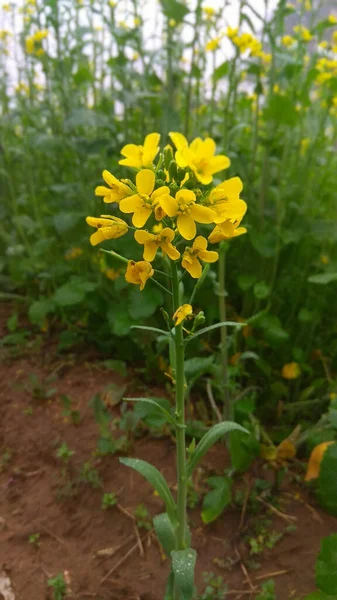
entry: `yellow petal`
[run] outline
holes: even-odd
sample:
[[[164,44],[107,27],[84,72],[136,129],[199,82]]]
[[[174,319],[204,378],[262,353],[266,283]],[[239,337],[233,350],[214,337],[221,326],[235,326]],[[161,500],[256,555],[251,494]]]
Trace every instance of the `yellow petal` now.
[[[202,236],[198,236],[195,240],[193,244],[193,250],[196,251],[205,251],[207,248],[207,239]]]
[[[203,251],[199,252],[199,258],[205,262],[209,263],[213,263],[217,261],[219,257],[218,253],[214,251]]]
[[[176,200],[177,200],[179,204],[191,204],[195,202],[196,201],[196,197],[195,193],[191,190],[185,189],[180,189],[176,194]]]
[[[134,213],[132,220],[133,225],[136,227],[142,228],[144,226],[148,219],[151,214],[151,208],[146,207],[142,207],[137,209]]]
[[[166,227],[162,229],[160,233],[162,238],[165,237],[170,243],[174,239],[175,235],[174,231],[170,228],[168,227]]]
[[[231,164],[230,160],[227,156],[223,155],[217,155],[211,159],[210,164],[211,173],[213,174],[223,170],[229,168],[230,164]]]
[[[102,176],[105,182],[111,187],[118,187],[120,184],[119,180],[112,174],[107,170],[103,170]]]
[[[203,155],[210,159],[215,156],[214,155],[216,150],[216,146],[215,141],[211,138],[207,137],[202,143],[202,145],[200,151],[202,151]]]
[[[161,247],[165,255],[166,253],[170,259],[173,260],[177,260],[180,256],[180,252],[169,242],[165,242],[161,244]]]
[[[169,195],[164,195],[159,198],[160,205],[169,217],[173,217],[177,214],[178,210],[178,204],[177,200]]]
[[[160,134],[156,133],[153,133],[146,136],[144,141],[142,161],[142,164],[144,167],[151,166],[155,157],[159,150],[158,146],[160,138]]]
[[[124,213],[132,213],[139,209],[143,204],[143,202],[138,193],[134,195],[120,201],[119,206],[120,210]]]
[[[329,442],[324,442],[316,446],[313,450],[310,456],[309,460],[306,474],[305,481],[310,481],[310,480],[318,478],[320,472],[320,468],[321,462],[326,451],[329,445],[336,443],[333,441],[327,441]]]
[[[110,195],[111,191],[111,189],[104,186],[97,186],[95,189],[95,195],[98,196],[105,196]]]
[[[192,217],[195,221],[199,223],[208,224],[213,222],[215,217],[215,213],[209,208],[201,205],[195,204],[193,204],[195,205],[191,208],[190,213]]]
[[[196,227],[195,223],[193,219],[190,215],[184,214],[179,214],[177,221],[177,227],[180,234],[187,240],[191,240],[195,237],[196,233]]]
[[[169,135],[176,148],[178,151],[188,147],[188,142],[184,135],[178,132],[170,132]]]
[[[179,167],[184,168],[188,166],[189,162],[189,155],[188,148],[184,148],[186,149],[178,150],[175,155],[175,159]]]
[[[145,243],[144,248],[143,257],[145,261],[152,262],[155,258],[158,247],[156,243],[152,241],[149,241]]]
[[[183,258],[182,262],[182,266],[186,269],[193,278],[200,278],[202,273],[202,268],[200,263],[197,258],[193,257],[191,262],[186,260]]]
[[[104,241],[105,239],[105,238],[101,227],[101,229],[99,229],[90,236],[90,244],[94,246]]]
[[[155,175],[153,171],[149,169],[144,169],[137,173],[136,180],[136,186],[139,193],[143,195],[150,195],[154,189],[155,183]]]
[[[134,233],[134,237],[136,241],[140,244],[144,244],[148,242],[153,240],[155,237],[154,235],[149,233],[149,232],[142,230],[138,230]]]
[[[235,237],[245,234],[247,231],[248,230],[244,227],[240,227],[236,229],[235,229],[234,233],[234,237]]]
[[[169,195],[170,191],[168,187],[166,186],[162,186],[153,191],[153,192],[151,196],[152,203],[155,203],[155,201],[158,201],[161,196],[165,195]]]
[[[241,220],[245,214],[247,210],[247,205],[245,201],[240,199],[233,201],[220,201],[215,204],[213,208],[215,212],[214,223],[221,223],[226,220],[232,219],[233,220]]]
[[[282,377],[286,379],[291,380],[295,379],[299,377],[301,373],[301,370],[299,364],[295,362],[290,362],[292,363],[285,364],[282,369]]]
[[[189,304],[184,304],[178,308],[175,312],[172,318],[175,322],[175,326],[177,326],[188,316],[192,314],[193,313],[193,309],[191,305]]]

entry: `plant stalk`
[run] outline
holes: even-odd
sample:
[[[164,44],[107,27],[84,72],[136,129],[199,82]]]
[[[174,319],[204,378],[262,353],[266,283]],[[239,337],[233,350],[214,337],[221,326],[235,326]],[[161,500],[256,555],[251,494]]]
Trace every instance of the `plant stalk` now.
[[[177,472],[177,515],[178,519],[177,542],[178,550],[186,549],[186,537],[187,523],[186,512],[187,490],[186,460],[185,421],[185,386],[184,363],[184,345],[182,324],[175,327],[175,357],[176,405],[175,415],[176,421]],[[174,312],[180,305],[179,283],[176,263],[172,261],[171,266],[172,282],[173,302]]]
[[[227,329],[227,325],[223,325],[220,330],[221,335],[220,348],[221,374],[222,378],[221,385],[222,394],[224,406],[224,420],[232,420],[232,410],[229,386],[228,367]],[[218,278],[219,282],[219,314],[220,322],[226,322],[226,291],[225,286],[226,264],[226,248],[225,243],[221,242],[219,249]]]

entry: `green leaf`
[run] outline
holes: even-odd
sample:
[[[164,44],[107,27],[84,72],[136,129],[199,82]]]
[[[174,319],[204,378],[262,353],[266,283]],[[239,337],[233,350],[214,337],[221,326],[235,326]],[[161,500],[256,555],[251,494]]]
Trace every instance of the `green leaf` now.
[[[210,428],[202,438],[196,447],[194,452],[190,457],[187,464],[187,473],[190,477],[194,469],[201,459],[212,446],[222,437],[227,433],[236,430],[238,430],[244,433],[249,433],[246,429],[239,425],[233,422],[227,421],[229,422],[222,422],[214,425]]]
[[[201,515],[202,519],[205,524],[209,524],[218,518],[222,513],[224,509],[231,501],[231,494],[232,480],[227,477],[215,476],[208,478],[207,483],[214,489],[204,497]]]
[[[130,317],[128,313],[127,308],[123,303],[118,304],[114,303],[107,311],[106,315],[111,333],[119,337],[122,337],[128,335],[132,326],[134,325],[135,321]]]
[[[96,288],[96,284],[90,282],[83,279],[74,278],[74,279],[60,287],[56,291],[53,298],[54,302],[59,306],[70,306],[74,305],[79,304],[85,299],[86,294],[92,291]]]
[[[83,214],[68,212],[61,212],[53,217],[54,226],[57,232],[62,234],[70,230],[77,225],[81,221],[85,219]]]
[[[162,546],[167,556],[170,556],[170,554],[176,547],[176,536],[175,529],[170,518],[167,513],[163,513],[154,517],[153,521],[156,533],[160,543]]]
[[[234,470],[241,473],[247,471],[254,460],[259,454],[259,445],[254,435],[247,436],[240,431],[232,431],[230,435],[229,445],[232,464]]]
[[[168,337],[172,336],[171,335],[171,333],[167,331],[162,330],[158,328],[147,326],[141,326],[135,325],[130,328],[132,329],[136,329],[148,331],[158,333],[161,335]]]
[[[316,564],[316,585],[325,593],[331,595],[337,596],[337,534],[332,534],[321,541],[321,549]],[[336,470],[334,476],[336,480]]]
[[[55,306],[53,300],[47,299],[42,299],[34,302],[29,308],[28,315],[31,323],[36,325],[40,325],[44,322],[46,315],[54,310]]]
[[[337,280],[337,273],[324,273],[320,274],[314,275],[308,278],[308,282],[321,285],[325,285]]]
[[[227,321],[223,322],[221,322],[207,327],[200,330],[186,339],[186,343],[199,336],[202,335],[207,332],[212,330],[217,329],[225,325],[228,326],[232,326],[237,328],[241,328],[245,326],[245,323],[242,323]]]
[[[326,510],[332,514],[337,515],[337,479],[336,475],[337,471],[337,443],[329,446],[324,454],[320,467],[320,471],[318,481],[318,496],[320,503]]]
[[[248,275],[239,275],[237,279],[237,282],[239,286],[242,291],[246,291],[252,287],[255,284],[256,280],[256,276],[251,274],[246,274]]]
[[[165,590],[164,600],[174,600],[174,574],[172,569],[168,578]]]
[[[320,591],[316,591],[303,598],[303,600],[335,600],[335,598],[327,595],[324,592]]]
[[[194,573],[197,555],[195,550],[190,548],[171,552],[172,562],[172,568],[175,580],[175,585],[180,600],[192,600],[194,592]]]
[[[294,104],[291,99],[287,96],[283,96],[279,94],[275,94],[271,96],[264,112],[266,118],[274,121],[279,125],[281,124],[290,125],[290,126],[295,124],[297,120],[297,112],[295,108]]]
[[[172,495],[165,479],[158,469],[149,463],[140,459],[126,458],[119,458],[120,462],[125,465],[136,470],[138,472],[151,484],[165,503],[167,512],[171,518],[175,518],[176,508]]]
[[[270,290],[271,292],[270,286],[268,285],[263,281],[261,282],[257,282],[254,286],[254,294],[257,299],[264,299],[270,295]]]
[[[162,406],[157,402],[155,400],[143,397],[139,398],[124,398],[124,401],[148,404],[154,407],[164,415],[168,423],[174,424],[174,420],[168,411]]]
[[[174,19],[178,23],[182,22],[184,18],[190,11],[185,5],[175,0],[161,0],[161,4],[163,9],[164,15],[169,19]]]
[[[141,321],[148,318],[153,315],[157,308],[163,304],[163,294],[157,288],[147,287],[141,292],[136,289],[130,292],[128,308],[129,315],[136,321]]]
[[[216,82],[223,78],[227,76],[229,69],[229,61],[225,61],[214,70],[213,75],[213,81]]]
[[[194,357],[185,361],[184,366],[185,375],[187,379],[203,374],[210,371],[214,363],[214,356],[210,356],[206,357]]]

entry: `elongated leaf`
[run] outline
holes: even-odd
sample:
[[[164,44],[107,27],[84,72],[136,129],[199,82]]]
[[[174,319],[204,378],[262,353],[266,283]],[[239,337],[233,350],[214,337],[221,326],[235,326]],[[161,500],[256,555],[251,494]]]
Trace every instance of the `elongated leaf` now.
[[[167,331],[162,330],[158,328],[147,326],[142,326],[134,325],[136,326],[132,326],[131,329],[136,329],[149,331],[157,333],[164,336],[169,337],[171,336],[171,333]]]
[[[332,534],[321,541],[321,548],[316,565],[316,581],[317,587],[325,593],[334,597],[337,597],[337,534]]]
[[[308,278],[308,282],[316,284],[325,285],[337,280],[337,273],[324,273],[320,274],[314,275]]]
[[[231,431],[238,430],[248,434],[249,433],[246,429],[239,425],[233,422],[227,421],[229,422],[222,422],[215,425],[204,435],[195,449],[188,462],[187,467],[187,473],[189,477],[196,466],[209,449],[211,447],[222,437],[227,433]]]
[[[148,462],[139,459],[127,458],[119,458],[120,462],[125,465],[136,470],[138,472],[151,484],[165,503],[167,512],[171,518],[175,519],[176,506],[166,481],[160,471]]]
[[[167,513],[163,513],[154,517],[153,521],[158,539],[164,550],[167,556],[176,548],[176,538],[175,529],[173,524],[170,518]]]
[[[142,398],[125,398],[123,399],[124,401],[145,403],[153,406],[157,408],[165,417],[169,423],[174,424],[174,420],[168,411],[162,406],[154,400],[152,399],[146,398],[140,397]]]
[[[232,480],[227,477],[221,476],[215,476],[210,478],[209,478],[207,482],[213,489],[204,497],[201,515],[202,519],[205,524],[209,524],[218,518],[222,513],[224,509],[231,501],[231,494]]]
[[[239,328],[243,327],[247,324],[245,323],[241,323],[228,321],[224,322],[221,322],[207,327],[200,330],[185,340],[188,342],[197,337],[207,332],[221,327],[225,325],[227,326],[231,326]]]
[[[171,571],[169,577],[167,581],[165,592],[165,595],[163,600],[174,600],[174,574],[172,570]]]
[[[191,600],[194,593],[194,573],[197,554],[194,549],[188,548],[189,549],[174,551],[171,552],[172,561],[172,565],[175,581],[175,586],[179,594],[179,600]]]

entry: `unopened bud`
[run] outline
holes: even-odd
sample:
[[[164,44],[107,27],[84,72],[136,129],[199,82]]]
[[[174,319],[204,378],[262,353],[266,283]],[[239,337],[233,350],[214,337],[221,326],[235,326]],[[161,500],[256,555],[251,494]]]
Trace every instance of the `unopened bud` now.
[[[165,180],[166,179],[166,175],[164,171],[163,170],[159,170],[157,173],[158,178],[162,180]]]
[[[201,311],[196,315],[194,323],[194,327],[197,327],[202,325],[205,323],[206,319],[203,311]]]
[[[173,159],[169,164],[168,168],[169,174],[171,179],[176,179],[177,175],[177,164]]]
[[[181,182],[184,178],[186,174],[185,169],[183,169],[179,167],[177,170],[177,173],[176,178],[178,182]]]
[[[172,195],[175,195],[178,190],[179,190],[179,186],[175,183],[173,183],[169,185],[169,188]]]
[[[161,179],[157,179],[156,183],[158,187],[165,186],[166,184],[166,182],[165,181]]]
[[[170,164],[173,159],[173,150],[172,148],[169,144],[165,146],[164,151],[164,162],[166,169],[168,169]]]

